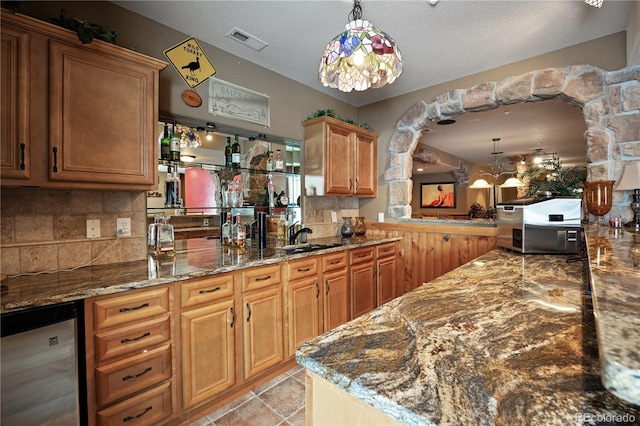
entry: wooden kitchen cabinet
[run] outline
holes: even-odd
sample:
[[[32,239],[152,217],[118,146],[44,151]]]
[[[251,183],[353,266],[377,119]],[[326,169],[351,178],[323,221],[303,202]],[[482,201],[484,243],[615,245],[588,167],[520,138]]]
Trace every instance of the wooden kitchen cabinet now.
[[[0,171],[3,186],[28,186],[99,189],[154,189],[157,185],[157,135],[155,129],[158,113],[159,74],[166,63],[115,45],[97,40],[84,46],[73,32],[42,21],[2,10],[2,89],[8,96],[2,102],[2,121],[9,124],[2,132],[2,161]]]
[[[349,297],[349,286],[348,253],[346,250],[322,256],[321,260],[322,268],[323,302],[323,333],[343,324],[350,320]]]
[[[287,306],[288,357],[293,357],[298,346],[322,333],[323,329],[322,314],[323,316],[319,274],[317,257],[315,256],[287,262],[286,302]]]
[[[387,243],[376,246],[376,259],[377,281],[377,307],[389,301],[398,296],[397,264],[396,249],[396,243]]]
[[[242,285],[242,304],[244,380],[247,380],[277,365],[284,360],[284,335],[281,269],[281,264],[274,264],[242,270],[240,274]]]
[[[187,408],[205,401],[230,388],[236,384],[235,374],[236,358],[235,344],[236,340],[236,319],[234,301],[234,277],[232,273],[190,280],[180,284],[181,304],[181,336],[183,407]]]
[[[3,12],[3,19],[1,29],[1,54],[0,58],[1,86],[0,108],[1,112],[0,141],[0,175],[3,179],[7,178],[16,179],[29,179],[31,174],[31,162],[30,123],[28,110],[29,100],[29,78],[31,67],[30,45],[31,37],[27,29],[5,24]]]
[[[114,420],[121,423],[123,418],[131,417],[142,423],[155,423],[168,420],[177,413],[173,372],[175,359],[172,331],[173,311],[173,286],[167,285],[147,289],[133,290],[118,294],[85,299],[85,334],[88,418],[90,425],[107,424]],[[123,417],[117,417],[126,412]]]
[[[374,309],[377,305],[377,272],[375,268],[375,246],[369,246],[350,250],[350,282],[351,288],[350,295],[351,301],[350,305],[351,311],[351,318],[355,318]]]
[[[311,196],[333,195],[340,196],[377,197],[377,142],[378,134],[359,127],[328,116],[323,116],[302,122],[305,129],[304,145],[305,149],[305,185],[306,195]]]

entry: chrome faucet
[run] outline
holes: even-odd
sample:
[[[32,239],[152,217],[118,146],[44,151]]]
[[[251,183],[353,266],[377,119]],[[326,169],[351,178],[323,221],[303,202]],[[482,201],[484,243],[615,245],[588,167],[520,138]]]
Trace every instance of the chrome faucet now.
[[[296,244],[296,240],[299,235],[304,232],[310,234],[314,233],[313,232],[310,228],[306,227],[301,228],[297,231],[295,231],[295,225],[299,222],[295,222],[297,223],[292,224],[289,229],[289,245],[294,245]]]

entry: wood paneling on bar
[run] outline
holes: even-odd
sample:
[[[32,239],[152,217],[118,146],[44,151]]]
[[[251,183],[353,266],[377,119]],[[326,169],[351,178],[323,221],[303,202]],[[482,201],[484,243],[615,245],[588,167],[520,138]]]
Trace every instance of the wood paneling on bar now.
[[[407,292],[446,273],[471,260],[496,248],[496,240],[497,228],[482,226],[458,226],[434,224],[386,223],[373,222],[367,224],[367,232],[369,237],[401,237],[399,256],[404,258],[404,292]]]

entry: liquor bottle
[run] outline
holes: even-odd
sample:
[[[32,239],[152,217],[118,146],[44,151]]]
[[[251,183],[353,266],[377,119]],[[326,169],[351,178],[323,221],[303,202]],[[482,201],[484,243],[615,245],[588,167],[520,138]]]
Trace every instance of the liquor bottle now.
[[[164,125],[164,132],[163,137],[161,140],[161,160],[165,161],[169,161],[170,157],[170,141],[168,129],[168,125],[166,122]]]
[[[275,171],[284,171],[284,161],[280,149],[276,149],[275,160]]]
[[[277,204],[282,207],[287,207],[289,204],[289,199],[284,189],[284,184],[281,188],[281,192],[280,193],[277,197]]]
[[[177,167],[173,167],[173,172],[171,166],[169,166],[165,183],[165,207],[172,208],[177,208],[181,207],[181,196],[180,179],[177,171]]]
[[[236,217],[236,246],[239,248],[245,248],[246,242],[246,228],[244,224],[242,224],[240,214],[238,213]]]
[[[238,135],[235,135],[234,141],[232,145],[232,167],[234,168],[238,168],[240,167],[241,155],[241,148],[238,139]]]
[[[225,166],[228,167],[232,167],[232,152],[231,139],[229,136],[226,138],[225,155]]]
[[[232,242],[231,233],[231,227],[232,229],[231,220],[231,216],[227,214],[227,219],[225,223],[223,224],[221,232],[222,234],[222,242],[224,246],[230,246]]]
[[[279,220],[277,224],[277,246],[281,247],[285,245],[287,245],[286,238],[288,234],[287,232],[287,228],[285,216],[284,212],[282,212],[281,211]]]
[[[267,163],[266,161],[266,167],[267,171],[274,171],[275,169],[274,158],[273,153],[274,152],[270,151],[268,153]]]
[[[176,121],[173,121],[173,127],[172,132],[170,136],[170,156],[169,160],[177,162],[180,161],[180,137],[177,132],[177,128]]]

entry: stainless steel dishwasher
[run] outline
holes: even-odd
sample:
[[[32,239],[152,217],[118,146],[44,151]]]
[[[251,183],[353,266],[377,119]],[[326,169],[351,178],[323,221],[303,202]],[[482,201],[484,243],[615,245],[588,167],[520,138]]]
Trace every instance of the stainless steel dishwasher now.
[[[82,302],[67,302],[50,306],[34,308],[16,312],[3,314],[0,319],[1,337],[0,346],[0,379],[1,383],[0,406],[0,421],[3,426],[22,425],[80,425],[85,423],[86,415],[86,389],[84,385],[84,343],[79,330],[77,318],[81,316]]]

